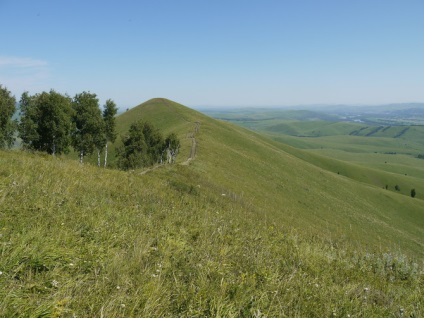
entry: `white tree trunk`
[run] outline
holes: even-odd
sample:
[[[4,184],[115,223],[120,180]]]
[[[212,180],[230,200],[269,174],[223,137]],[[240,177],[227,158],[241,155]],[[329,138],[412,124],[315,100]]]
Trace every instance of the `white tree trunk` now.
[[[106,168],[107,164],[108,147],[108,145],[106,142],[105,151],[105,155],[104,168]]]
[[[100,167],[100,160],[101,162],[100,157],[100,150],[98,149],[97,153],[98,151],[98,167]]]
[[[80,164],[83,164],[83,150],[81,150],[80,153]]]

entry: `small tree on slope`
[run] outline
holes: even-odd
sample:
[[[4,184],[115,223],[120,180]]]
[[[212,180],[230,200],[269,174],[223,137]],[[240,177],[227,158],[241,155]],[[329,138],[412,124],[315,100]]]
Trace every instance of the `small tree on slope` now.
[[[411,189],[411,193],[410,194],[413,199],[416,195],[416,190],[415,189]]]

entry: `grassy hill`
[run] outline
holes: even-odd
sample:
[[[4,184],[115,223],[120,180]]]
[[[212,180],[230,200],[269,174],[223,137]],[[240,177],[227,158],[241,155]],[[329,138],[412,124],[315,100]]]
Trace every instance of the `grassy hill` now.
[[[280,143],[240,127],[210,118],[169,100],[154,99],[118,116],[118,130],[123,133],[132,121],[142,118],[151,122],[166,132],[177,132],[183,144],[177,164],[162,166],[143,175],[141,171],[125,172],[101,169],[73,161],[17,152],[0,152],[0,237],[1,245],[0,272],[0,316],[96,316],[215,317],[371,316],[422,315],[424,310],[421,298],[423,282],[424,220],[423,201],[381,189],[317,167],[294,156]],[[187,161],[194,144],[196,149],[195,159]]]
[[[244,110],[235,110],[231,112],[210,112],[213,116],[221,117],[239,125],[260,132],[281,143],[284,150],[289,153],[320,168],[349,177],[354,180],[380,187],[406,195],[410,195],[412,188],[420,193],[424,193],[424,161],[417,158],[420,154],[424,153],[424,126],[414,125],[388,125],[370,124],[341,121],[342,117],[337,120],[324,120],[318,117],[308,116],[308,111],[258,110],[252,110],[250,113]],[[415,112],[409,108],[407,114],[412,116]]]

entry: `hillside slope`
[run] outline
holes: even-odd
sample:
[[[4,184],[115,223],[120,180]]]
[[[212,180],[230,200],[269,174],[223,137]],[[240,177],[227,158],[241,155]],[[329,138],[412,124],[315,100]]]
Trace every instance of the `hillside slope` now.
[[[0,317],[6,317],[245,317],[297,317],[348,316],[355,317],[422,316],[424,309],[422,300],[423,272],[423,220],[422,201],[359,183],[342,176],[324,171],[285,152],[280,144],[262,136],[224,122],[217,121],[168,100],[156,99],[145,103],[119,117],[118,126],[123,132],[131,121],[143,118],[168,131],[177,132],[184,144],[177,164],[161,166],[155,170],[126,172],[104,169],[70,160],[15,151],[0,153]],[[196,144],[195,158],[187,161]]]
[[[372,250],[376,248],[387,249],[397,249],[412,255],[424,256],[424,216],[423,201],[417,198],[413,199],[372,186],[351,180],[343,176],[318,168],[287,153],[284,146],[260,135],[226,122],[216,120],[178,104],[165,99],[153,99],[125,113],[118,118],[118,128],[124,130],[133,119],[142,118],[150,121],[159,127],[178,133],[184,144],[179,160],[181,162],[186,160],[192,144],[192,133],[196,122],[201,124],[196,136],[197,146],[196,160],[191,163],[191,169],[216,187],[216,191],[244,204],[254,207],[257,215],[271,222],[277,221],[309,233],[313,233],[337,241],[348,241],[367,246]]]
[[[200,154],[188,167],[181,165],[165,166],[145,174],[100,169],[89,165],[82,166],[75,161],[17,152],[0,152],[0,317],[299,317],[346,316],[357,317],[422,316],[424,309],[422,299],[423,278],[421,265],[394,251],[369,253],[366,248],[308,235],[306,227],[295,232],[279,215],[283,212],[260,211],[246,200],[238,198],[233,194],[222,196],[223,188],[211,182],[202,171],[192,171],[200,160]]]

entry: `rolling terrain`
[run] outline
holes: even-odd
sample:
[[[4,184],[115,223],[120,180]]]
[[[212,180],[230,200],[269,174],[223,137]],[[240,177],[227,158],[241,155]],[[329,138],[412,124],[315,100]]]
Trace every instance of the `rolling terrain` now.
[[[0,277],[0,316],[116,316],[195,317],[202,316],[231,317],[358,316],[423,315],[422,295],[424,246],[424,212],[421,192],[414,198],[348,176],[335,162],[323,161],[322,167],[309,161],[319,159],[319,154],[304,152],[247,129],[211,118],[177,103],[164,99],[152,99],[122,114],[117,119],[118,132],[123,135],[133,121],[141,119],[151,122],[165,133],[176,132],[182,144],[176,164],[125,172],[82,165],[68,159],[23,153],[18,151],[1,152],[0,161],[1,242]],[[371,172],[358,163],[352,173],[369,176]]]
[[[412,188],[420,193],[424,192],[424,161],[418,158],[424,151],[424,126],[416,125],[398,125],[408,120],[412,122],[420,121],[420,117],[412,117],[420,114],[420,108],[408,108],[416,105],[389,105],[385,107],[365,108],[363,113],[354,108],[343,110],[328,109],[329,114],[309,111],[293,110],[236,110],[225,112],[208,112],[215,116],[262,133],[277,141],[281,142],[285,150],[299,158],[326,170],[346,176],[360,182],[367,183],[406,195],[410,195]],[[369,124],[356,122],[358,117],[364,119],[368,116],[374,118]],[[380,116],[380,121],[386,125],[376,124],[376,116]],[[396,119],[396,125],[389,124]]]

